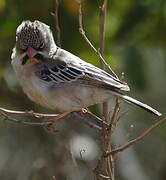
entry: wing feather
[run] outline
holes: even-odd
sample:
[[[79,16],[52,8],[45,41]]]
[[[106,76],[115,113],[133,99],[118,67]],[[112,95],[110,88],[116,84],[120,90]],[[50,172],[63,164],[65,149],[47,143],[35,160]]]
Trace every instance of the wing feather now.
[[[58,55],[53,56],[52,58],[46,58],[42,57],[42,61],[44,61],[44,62],[41,66],[40,71],[35,72],[41,80],[58,83],[72,82],[76,82],[82,84],[92,85],[98,87],[102,87],[110,89],[116,89],[129,90],[128,86],[119,80],[114,78],[112,78],[112,76],[106,72],[88,63],[84,62],[80,59],[77,56],[78,60],[79,61],[72,61],[70,60],[74,57],[70,57],[70,52],[68,55],[64,56],[64,52],[62,56]]]

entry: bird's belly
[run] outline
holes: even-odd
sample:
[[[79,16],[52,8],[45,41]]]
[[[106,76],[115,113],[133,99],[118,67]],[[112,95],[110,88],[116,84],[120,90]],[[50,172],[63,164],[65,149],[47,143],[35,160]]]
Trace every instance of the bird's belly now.
[[[20,82],[22,86],[24,91],[31,100],[44,107],[55,110],[64,111],[78,111],[82,108],[88,107],[88,106],[105,101],[109,98],[110,98],[110,91],[93,87],[86,86],[78,84],[67,83],[55,84],[50,85],[49,82],[44,81],[36,77],[29,77],[29,82],[25,81],[23,77],[22,78]]]
[[[51,109],[56,109],[56,108],[62,111],[66,111],[70,110],[73,111],[77,111],[83,108],[87,107],[91,105],[105,101],[111,96],[110,91],[101,89],[95,87],[91,87],[78,84],[66,83],[65,83],[58,86],[53,86],[50,88],[49,89],[50,94],[49,92],[50,97],[47,99],[50,99],[50,104],[52,104],[51,107],[55,107]]]
[[[47,96],[48,93],[47,90],[48,87],[44,84],[40,82],[39,82],[38,78],[34,77],[29,77],[29,80],[28,81],[24,80],[23,76],[20,80],[20,83],[23,89],[23,90],[25,93],[29,98],[31,100],[38,104],[40,104],[40,105],[45,107],[50,108],[49,105],[48,99]]]

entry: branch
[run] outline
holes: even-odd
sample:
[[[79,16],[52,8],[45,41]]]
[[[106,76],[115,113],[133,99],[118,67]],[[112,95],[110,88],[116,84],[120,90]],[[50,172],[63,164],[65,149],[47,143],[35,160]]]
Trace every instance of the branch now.
[[[53,118],[58,116],[58,114],[48,114],[36,113],[32,111],[17,111],[5,109],[0,107],[0,114],[3,115],[12,115],[27,116],[31,116],[37,118]]]
[[[114,131],[116,127],[117,122],[116,119],[117,116],[119,112],[120,108],[119,104],[118,97],[116,97],[116,101],[113,113],[112,114],[111,121],[109,127],[109,132],[110,130],[109,134],[111,137],[111,135]]]
[[[48,119],[52,118],[50,119],[57,117],[57,114],[47,114],[35,113],[32,111],[22,112],[24,111],[17,111],[9,110],[2,108],[0,108],[0,115],[1,115],[6,118],[4,119],[15,123],[20,123],[25,125],[40,126],[47,126],[52,124],[49,122],[30,122],[18,119],[16,119],[12,117],[9,116],[13,115],[24,116],[29,116],[37,118],[44,118]]]
[[[104,54],[104,30],[105,20],[106,10],[107,0],[105,0],[103,5],[104,6],[100,7],[100,29],[99,27],[100,31],[100,50],[99,50],[103,58]],[[100,58],[101,69],[102,67],[103,71],[105,69],[105,65],[102,59]]]
[[[73,112],[73,115],[80,120],[82,121],[80,122],[82,122],[86,125],[98,132],[101,132],[102,130],[102,128],[98,126],[97,125],[92,123],[89,121],[82,115],[76,112]]]
[[[30,122],[26,121],[13,118],[10,117],[6,115],[2,115],[6,118],[4,119],[15,123],[19,123],[24,125],[37,126],[44,126],[42,127],[48,126],[52,124],[51,122]]]
[[[152,127],[147,130],[142,134],[138,137],[136,139],[132,140],[128,143],[127,144],[120,147],[111,151],[111,152],[106,153],[105,157],[109,156],[110,155],[114,155],[120,152],[122,152],[122,151],[127,149],[138,142],[142,140],[148,135],[155,129],[159,126],[166,121],[166,117],[162,119],[153,125],[152,126]]]
[[[107,0],[104,0],[103,4],[100,8],[100,27],[99,25],[100,33],[100,51],[102,58],[104,55],[104,34],[105,20],[106,14]],[[107,151],[109,150],[110,152],[111,148],[110,144],[111,134],[111,129],[107,128],[103,123],[104,135],[104,143],[103,154]],[[112,180],[114,179],[114,161],[112,156],[108,156],[105,160],[106,164],[106,172],[109,177],[111,177]],[[108,118],[109,113],[108,106],[108,102],[104,102],[103,105],[103,112],[104,120],[107,124],[108,123],[109,117]],[[100,59],[101,68],[104,70],[105,70],[105,65],[101,57]]]
[[[108,129],[109,127],[108,123],[107,123],[102,119],[97,116],[91,112],[89,111],[87,111],[87,114],[90,116],[102,125],[104,124]]]
[[[94,170],[94,171],[96,178],[100,178],[98,177],[99,175],[99,171],[102,169],[103,163],[105,160],[105,153],[103,153],[97,163],[97,165],[95,169]]]
[[[84,163],[86,167],[90,172],[94,174],[94,171],[83,158],[83,154],[84,150],[80,150],[80,160]]]
[[[75,156],[74,156],[72,151],[71,151],[70,147],[68,147],[68,151],[71,157],[72,162],[75,170],[75,175],[77,178],[77,180],[80,180],[81,179],[80,176],[81,178],[80,174],[77,162]]]
[[[82,17],[82,12],[81,7],[82,9],[81,1],[82,0],[80,0],[79,5],[79,30],[81,34],[85,40],[88,44],[99,57],[104,65],[106,66],[111,73],[110,75],[113,79],[117,80],[117,79],[119,80],[118,76],[117,76],[111,68],[106,62],[102,56],[100,52],[101,51],[99,51],[94,47],[85,34],[85,32],[83,28]]]
[[[18,123],[26,125],[37,126],[41,126],[45,127],[53,124],[52,123],[50,120],[54,120],[55,119],[60,115],[58,114],[48,114],[36,113],[32,111],[16,111],[5,109],[0,107],[0,115],[2,115],[7,120],[16,123]],[[101,127],[97,126],[98,125],[92,123],[88,121],[84,115],[83,113],[83,115],[78,112],[71,112],[70,114],[66,114],[66,116],[61,117],[64,118],[70,115],[75,117],[79,119],[86,125],[95,130],[99,132],[101,132]],[[19,117],[29,116],[37,118],[43,118],[47,121],[43,122],[30,122],[18,119],[16,119],[10,116],[15,116],[13,115],[21,116]]]
[[[55,13],[51,13],[51,14],[54,18],[56,26],[57,38],[57,44],[60,48],[61,47],[60,36],[60,32],[61,34],[60,30],[58,18],[58,14],[59,2],[60,1],[56,0],[55,5]]]

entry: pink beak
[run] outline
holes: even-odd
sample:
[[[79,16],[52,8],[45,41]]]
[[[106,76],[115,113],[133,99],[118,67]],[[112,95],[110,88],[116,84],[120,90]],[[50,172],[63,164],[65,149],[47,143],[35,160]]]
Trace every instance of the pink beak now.
[[[37,54],[36,50],[31,47],[30,46],[27,50],[27,55],[31,58],[32,58]]]

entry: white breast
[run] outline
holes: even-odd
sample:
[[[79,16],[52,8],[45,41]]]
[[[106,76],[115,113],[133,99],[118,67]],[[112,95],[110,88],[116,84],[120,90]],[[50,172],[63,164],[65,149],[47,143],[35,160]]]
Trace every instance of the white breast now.
[[[31,100],[43,106],[48,107],[48,104],[46,95],[47,95],[46,91],[47,87],[47,83],[43,83],[39,81],[41,81],[35,74],[35,68],[34,64],[28,64],[22,65],[21,61],[22,57],[20,56],[16,56],[15,49],[13,50],[12,59],[12,65],[20,84],[22,86],[23,90]]]

